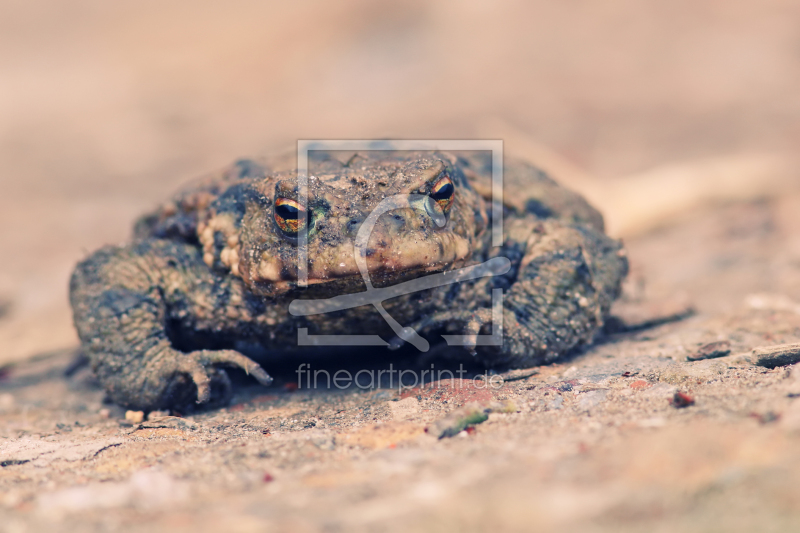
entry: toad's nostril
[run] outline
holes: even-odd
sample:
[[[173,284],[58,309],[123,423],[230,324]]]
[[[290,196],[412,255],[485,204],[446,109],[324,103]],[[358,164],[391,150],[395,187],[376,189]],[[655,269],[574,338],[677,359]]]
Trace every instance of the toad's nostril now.
[[[364,219],[361,217],[353,217],[345,222],[344,231],[349,235],[355,236],[360,229]]]
[[[384,215],[380,219],[379,226],[384,230],[394,233],[395,232],[402,231],[406,225],[406,217],[398,213],[392,213]]]

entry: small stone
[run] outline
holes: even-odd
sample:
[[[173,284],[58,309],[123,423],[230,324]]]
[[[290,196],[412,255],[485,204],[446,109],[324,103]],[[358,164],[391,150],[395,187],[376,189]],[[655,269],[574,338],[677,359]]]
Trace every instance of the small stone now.
[[[141,424],[144,420],[145,416],[143,411],[136,411],[128,410],[125,414],[125,420],[132,424]]]
[[[106,408],[102,408],[98,413],[100,417],[106,419],[110,418],[111,414],[111,413],[110,409]]]
[[[670,401],[671,405],[677,408],[684,408],[689,406],[694,405],[695,401],[693,397],[686,393],[680,391],[676,391],[673,397]]]
[[[170,411],[166,410],[162,411],[151,411],[147,416],[147,420],[150,421],[160,418],[167,417],[171,416],[170,415]]]
[[[730,341],[719,341],[706,344],[700,347],[694,354],[687,356],[687,361],[696,361],[723,357],[731,353]]]
[[[751,360],[753,364],[768,368],[774,368],[780,366],[788,366],[800,362],[800,343],[788,344],[757,348],[753,350]]]

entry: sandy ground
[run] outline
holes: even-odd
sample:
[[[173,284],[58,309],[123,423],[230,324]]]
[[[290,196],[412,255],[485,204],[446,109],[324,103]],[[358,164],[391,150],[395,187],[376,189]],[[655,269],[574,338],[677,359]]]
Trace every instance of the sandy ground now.
[[[514,2],[410,2],[390,8],[363,1],[267,3],[141,2],[134,5],[87,2],[5,1],[0,8],[0,340],[0,530],[349,531],[355,530],[786,531],[800,528],[800,373],[791,366],[757,363],[752,349],[800,342],[800,194],[796,148],[800,142],[800,4],[796,1]],[[66,282],[74,262],[102,244],[126,240],[132,220],[186,180],[238,157],[289,149],[298,138],[502,138],[508,151],[537,161],[603,208],[613,233],[625,238],[634,268],[615,314],[634,324],[694,307],[694,316],[656,327],[610,334],[570,361],[492,382],[470,380],[420,388],[335,391],[291,387],[296,377],[287,367],[271,390],[241,380],[233,405],[225,409],[133,423],[117,407],[108,405],[86,369],[64,376],[77,346],[66,301]],[[452,438],[437,439],[443,428],[456,428],[464,404],[490,411],[487,420]],[[711,342],[723,342],[721,358],[687,362]],[[685,408],[673,405],[677,391],[695,400]]]

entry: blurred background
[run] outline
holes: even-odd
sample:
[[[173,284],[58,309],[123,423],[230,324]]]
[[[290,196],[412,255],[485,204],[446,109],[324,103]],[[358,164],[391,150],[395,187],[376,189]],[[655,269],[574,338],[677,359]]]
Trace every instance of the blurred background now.
[[[662,195],[675,167],[685,169],[681,183],[700,183],[696,169],[713,168],[723,176],[708,187],[718,193],[738,182],[726,169],[742,169],[760,187],[782,172],[800,142],[800,4],[797,0],[620,0],[506,1],[371,2],[366,0],[269,2],[251,0],[154,2],[1,0],[0,15],[0,298],[11,303],[7,318],[0,323],[0,363],[75,343],[67,300],[67,281],[74,263],[102,244],[122,242],[129,236],[131,221],[188,179],[222,166],[239,157],[292,149],[298,138],[502,138],[508,153],[543,161],[570,185],[583,191],[613,217],[622,191],[639,191],[623,205],[649,205],[645,199]],[[622,237],[650,224],[614,220],[611,230]],[[621,187],[654,180],[661,188]]]

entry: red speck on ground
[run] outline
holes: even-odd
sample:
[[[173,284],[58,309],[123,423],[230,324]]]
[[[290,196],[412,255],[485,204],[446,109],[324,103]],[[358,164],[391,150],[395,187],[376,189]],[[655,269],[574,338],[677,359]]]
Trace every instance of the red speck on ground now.
[[[268,483],[274,481],[274,477],[268,472],[265,472],[263,477],[263,481],[264,483]]]
[[[670,401],[671,405],[677,408],[682,408],[687,407],[694,404],[695,402],[694,398],[688,394],[683,392],[677,391],[674,396]]]
[[[630,384],[630,388],[638,390],[649,388],[651,386],[647,381],[643,380],[636,380]]]
[[[299,387],[298,384],[293,382],[288,382],[290,383],[286,383],[283,387],[285,391],[289,392],[293,392],[297,391]]]

